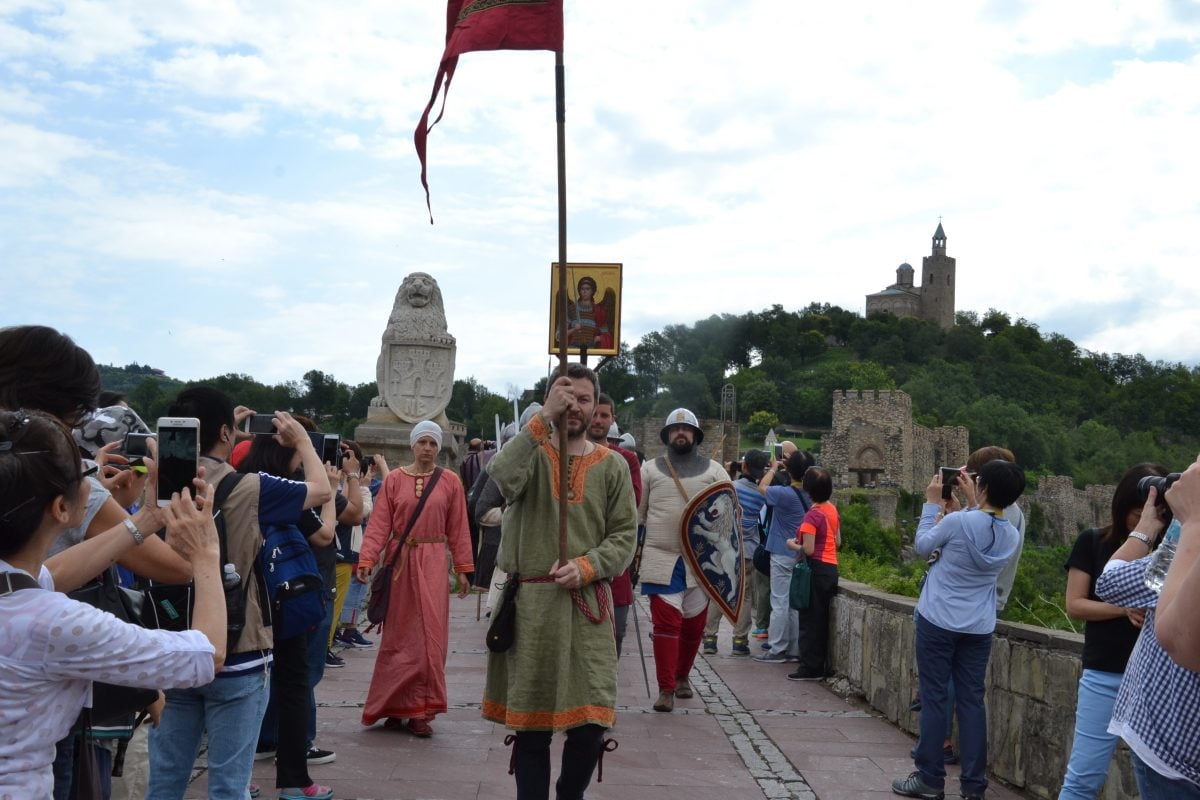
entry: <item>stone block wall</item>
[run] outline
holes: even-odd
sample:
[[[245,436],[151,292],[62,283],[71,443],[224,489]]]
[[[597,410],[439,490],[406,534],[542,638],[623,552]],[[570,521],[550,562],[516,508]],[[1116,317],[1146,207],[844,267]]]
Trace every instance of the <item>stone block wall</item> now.
[[[1037,489],[1030,501],[1038,505],[1044,517],[1047,530],[1039,533],[1040,540],[1068,544],[1073,542],[1082,529],[1107,525],[1111,518],[1111,501],[1116,485],[1090,485],[1081,490],[1075,488],[1069,476],[1044,476],[1039,479]]]
[[[988,713],[989,769],[990,773],[1038,798],[1057,798],[1073,738],[1076,697],[1081,670],[1082,635],[999,621],[985,680]],[[915,599],[880,592],[862,584],[843,581],[833,604],[830,626],[830,653],[834,669],[852,692],[860,695],[887,719],[914,735],[918,732],[919,715],[908,710],[917,690],[913,617]],[[1138,796],[1127,749],[1122,743],[1114,757],[1100,800],[1124,800]]]

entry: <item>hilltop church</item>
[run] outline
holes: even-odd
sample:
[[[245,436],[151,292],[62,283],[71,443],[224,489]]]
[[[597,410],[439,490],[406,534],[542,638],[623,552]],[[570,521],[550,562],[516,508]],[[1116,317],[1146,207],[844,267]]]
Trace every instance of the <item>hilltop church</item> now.
[[[932,239],[932,254],[922,259],[922,286],[914,286],[914,269],[909,263],[902,263],[896,270],[896,282],[878,293],[866,295],[866,313],[868,317],[874,313],[886,312],[898,317],[913,317],[933,321],[945,329],[953,327],[955,320],[955,259],[946,255],[946,237],[940,220]]]

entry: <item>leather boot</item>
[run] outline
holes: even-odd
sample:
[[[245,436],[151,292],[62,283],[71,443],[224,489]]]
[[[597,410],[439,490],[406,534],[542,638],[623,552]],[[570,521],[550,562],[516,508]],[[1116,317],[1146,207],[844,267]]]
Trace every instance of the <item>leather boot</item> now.
[[[660,712],[669,712],[673,711],[675,698],[673,692],[661,691],[656,702],[652,705],[654,710]]]
[[[681,699],[691,699],[693,696],[693,691],[687,678],[682,677],[676,679],[676,685],[674,691],[674,697]]]

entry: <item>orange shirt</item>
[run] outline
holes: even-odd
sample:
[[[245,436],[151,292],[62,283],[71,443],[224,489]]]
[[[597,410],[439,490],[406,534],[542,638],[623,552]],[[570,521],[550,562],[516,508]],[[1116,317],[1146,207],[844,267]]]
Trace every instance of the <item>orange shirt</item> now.
[[[837,565],[836,545],[837,537],[840,527],[840,520],[836,506],[832,503],[827,501],[814,504],[806,514],[797,531],[796,540],[801,543],[803,535],[813,535],[815,540],[814,552],[810,558],[824,563]]]

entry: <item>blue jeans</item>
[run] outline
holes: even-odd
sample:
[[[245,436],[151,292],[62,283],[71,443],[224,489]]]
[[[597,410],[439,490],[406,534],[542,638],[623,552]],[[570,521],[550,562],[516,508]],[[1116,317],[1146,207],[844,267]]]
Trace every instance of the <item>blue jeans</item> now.
[[[339,623],[341,625],[351,625],[357,622],[357,613],[360,609],[368,585],[352,577],[348,586]]]
[[[315,688],[322,679],[325,669],[329,637],[333,622],[334,604],[331,600],[326,603],[325,617],[315,630],[308,635],[307,654],[306,658],[309,670],[309,684],[307,738],[309,750],[314,746],[316,733],[316,707]]]
[[[770,554],[770,601],[771,609],[768,633],[769,651],[774,654],[799,655],[799,617],[798,612],[790,608],[789,594],[792,571],[797,559],[793,555]]]
[[[1200,800],[1200,786],[1185,780],[1167,778],[1148,766],[1135,754],[1131,754],[1133,766],[1141,800]]]
[[[955,687],[962,771],[960,780],[962,793],[984,794],[987,786],[987,727],[984,700],[984,680],[993,639],[992,634],[974,634],[955,632],[935,626],[917,613],[916,620],[916,647],[922,708],[920,716],[920,738],[917,745],[915,765],[925,784],[938,789],[944,789],[945,772],[942,742],[950,709],[947,686],[952,677]]]
[[[150,772],[146,800],[182,800],[198,753],[202,733],[208,729],[208,797],[212,800],[246,800],[251,776],[256,742],[269,695],[269,669],[263,667],[235,677],[219,677],[203,687],[191,689],[174,689],[166,691],[166,704],[160,724],[149,732]]]
[[[1118,690],[1122,680],[1123,674],[1084,669],[1082,675],[1078,692],[1074,739],[1059,800],[1094,800],[1104,785],[1119,737],[1107,732]]]

